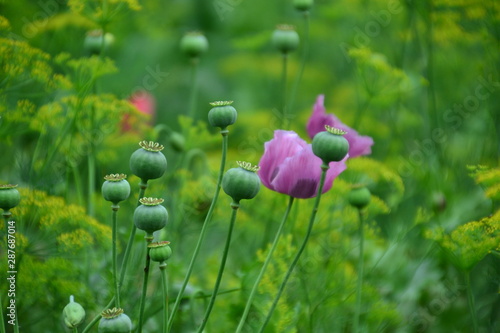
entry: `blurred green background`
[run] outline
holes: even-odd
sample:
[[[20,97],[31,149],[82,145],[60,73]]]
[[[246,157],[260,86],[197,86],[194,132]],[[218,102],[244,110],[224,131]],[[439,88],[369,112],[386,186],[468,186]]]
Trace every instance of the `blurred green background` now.
[[[290,128],[306,139],[305,125],[317,96],[325,93],[325,108],[361,134],[371,136],[375,142],[370,156],[352,160],[322,204],[323,214],[318,217],[318,230],[269,332],[350,332],[355,280],[356,216],[345,200],[351,184],[366,180],[376,199],[371,206],[366,261],[368,267],[364,313],[365,332],[472,332],[462,270],[455,257],[465,254],[463,238],[456,249],[445,238],[463,224],[493,215],[493,241],[498,241],[500,122],[500,10],[499,1],[393,0],[363,0],[316,1],[310,11],[308,38],[303,14],[294,8],[292,1],[237,0],[101,1],[0,1],[0,150],[3,157],[0,166],[0,182],[19,184],[26,204],[12,213],[20,222],[19,250],[23,257],[18,281],[19,317],[27,332],[63,332],[62,326],[53,327],[71,293],[89,312],[88,318],[101,310],[110,295],[108,246],[102,236],[110,221],[110,210],[99,194],[103,176],[110,173],[130,173],[127,161],[141,139],[154,140],[164,144],[170,170],[164,178],[151,185],[148,196],[164,197],[172,219],[164,235],[172,242],[175,255],[170,266],[172,287],[181,280],[212,196],[220,155],[220,135],[205,123],[210,101],[233,99],[239,121],[230,128],[228,167],[235,167],[234,160],[259,161],[265,142],[272,138],[281,98],[282,58],[269,41],[276,24],[293,24],[302,39],[298,50],[288,56],[288,103],[292,116]],[[267,242],[271,241],[286,204],[283,197],[264,188],[254,202],[245,203],[223,289],[236,290],[220,298],[207,332],[233,332],[251,283],[260,266]],[[499,332],[499,261],[495,251],[475,261],[471,274],[481,332]],[[212,227],[191,288],[209,293],[214,279],[229,213],[229,200],[224,196],[218,206]],[[301,238],[311,203],[301,200],[280,251],[274,273],[289,261]],[[179,50],[180,39],[188,31],[201,31],[209,41],[209,51],[201,56],[193,82],[191,61]],[[88,31],[104,28],[115,40],[100,56],[91,56],[83,43]],[[155,98],[156,116],[150,120],[126,102],[136,90],[145,90]],[[277,287],[271,279],[263,285],[258,304],[264,308]],[[185,318],[202,315],[203,297],[186,303]],[[140,288],[131,276],[125,289],[131,305],[137,301]],[[160,308],[158,296],[151,304],[148,333],[158,330],[155,315]],[[308,45],[307,62],[296,92],[292,95],[300,71],[304,45]],[[188,117],[193,86],[197,89],[195,120]],[[121,217],[131,216],[135,204],[133,196],[120,210]],[[131,115],[133,131],[120,130],[124,113]],[[190,332],[190,320],[179,320],[176,332]],[[120,230],[124,248],[129,228],[126,221]],[[128,178],[137,196],[137,177]],[[134,257],[136,267],[140,267],[140,247]],[[480,254],[493,248],[467,249]],[[481,245],[485,238],[477,236],[473,241]],[[252,316],[259,321],[259,305]],[[483,164],[482,170],[466,168]],[[56,238],[68,232],[68,239]]]

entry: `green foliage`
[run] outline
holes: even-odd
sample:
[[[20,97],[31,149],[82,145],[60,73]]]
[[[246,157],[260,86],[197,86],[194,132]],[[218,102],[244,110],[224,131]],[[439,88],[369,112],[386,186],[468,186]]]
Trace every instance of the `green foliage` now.
[[[60,311],[41,313],[32,309],[58,309],[67,302],[68,295],[77,295],[84,307],[90,310],[96,308],[93,300],[98,290],[94,290],[88,280],[91,273],[88,269],[96,269],[101,263],[92,254],[97,246],[101,249],[106,250],[110,248],[111,231],[109,227],[86,215],[84,208],[73,204],[69,204],[59,197],[47,195],[45,192],[20,188],[23,203],[12,210],[17,224],[16,233],[17,282],[16,290],[18,305],[19,322],[23,323],[24,329],[29,330],[60,322]],[[1,241],[1,253],[5,253],[5,242]],[[2,281],[6,281],[5,269],[1,274]],[[6,267],[6,257],[2,256],[2,266]],[[6,230],[3,221],[0,230]]]
[[[234,100],[239,120],[230,127],[227,169],[241,159],[257,164],[265,145],[278,127],[281,99],[282,56],[271,45],[271,32],[280,22],[294,25],[302,40],[297,51],[288,56],[288,93],[298,92],[287,100],[290,128],[306,138],[305,126],[317,94],[325,94],[326,109],[361,134],[374,138],[373,155],[348,160],[346,169],[322,199],[313,233],[266,332],[351,332],[355,310],[356,266],[364,259],[366,271],[363,287],[362,326],[365,332],[452,332],[471,326],[459,270],[470,271],[481,329],[495,329],[499,323],[495,312],[498,293],[500,170],[498,166],[500,72],[499,68],[500,8],[495,1],[460,0],[412,1],[317,1],[310,10],[307,27],[303,14],[293,10],[292,1],[236,1],[78,0],[42,2],[1,1],[0,32],[0,135],[0,180],[20,185],[23,201],[12,211],[17,222],[18,280],[18,312],[25,331],[61,332],[60,313],[72,293],[92,317],[101,311],[112,293],[109,264],[110,230],[103,222],[110,217],[109,203],[103,200],[99,191],[104,174],[127,173],[132,189],[131,200],[123,203],[119,216],[118,255],[121,260],[130,227],[140,179],[130,174],[129,158],[140,140],[155,140],[166,146],[167,175],[148,184],[148,196],[164,198],[171,217],[168,227],[157,236],[171,241],[173,255],[167,268],[172,294],[183,277],[214,192],[219,162],[221,135],[205,121],[211,100]],[[241,206],[223,282],[206,332],[233,332],[284,210],[287,199],[263,187],[256,199]],[[222,192],[190,283],[190,298],[184,300],[173,330],[180,333],[196,330],[216,277],[231,201]],[[312,210],[312,200],[296,200],[282,239],[247,320],[248,332],[257,329],[303,236]],[[134,323],[144,253],[142,236],[133,239],[131,262],[124,281],[122,303]],[[195,81],[191,64],[178,47],[182,34],[194,30],[203,31],[210,44],[209,50],[200,57]],[[358,254],[359,212],[347,203],[348,192],[360,183],[373,193],[365,211],[365,250],[363,259]],[[156,268],[152,271],[145,331],[159,331],[160,285]],[[87,32],[99,28],[115,41],[92,56],[84,45]],[[129,101],[136,90],[149,93],[155,101],[155,114],[147,115]],[[196,121],[187,116],[194,86],[198,92],[194,110],[200,117]],[[302,59],[307,59],[301,81],[296,81],[302,67]],[[6,270],[0,272],[4,287]]]

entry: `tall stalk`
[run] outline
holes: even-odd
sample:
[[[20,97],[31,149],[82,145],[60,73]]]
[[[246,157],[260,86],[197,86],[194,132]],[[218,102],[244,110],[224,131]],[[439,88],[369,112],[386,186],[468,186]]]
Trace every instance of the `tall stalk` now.
[[[214,196],[204,222],[196,245],[183,282],[178,294],[170,315],[168,325],[169,331],[172,327],[174,318],[178,309],[191,275],[202,244],[206,235],[206,232],[219,196],[223,176],[225,167],[228,144],[228,130],[226,129],[221,130],[222,140],[222,153],[220,167],[215,190]]]
[[[146,243],[146,255],[144,272],[142,294],[141,293],[140,305],[138,325],[137,332],[140,333],[142,332],[142,327],[144,319],[144,313],[146,297],[148,285],[149,277],[149,272],[151,260],[149,253],[150,253],[150,249],[147,245],[151,243],[153,239],[153,234],[148,233],[145,237]]]
[[[282,128],[287,129],[289,125],[287,119],[286,99],[287,93],[286,95],[287,87],[287,72],[288,54],[283,52],[282,57],[282,67],[281,90],[281,107],[282,117],[280,121],[280,128]]]
[[[169,332],[168,325],[168,286],[167,274],[166,270],[167,264],[165,263],[161,263],[159,267],[161,272],[162,287],[163,301],[163,333],[167,333]]]
[[[279,300],[293,271],[299,260],[306,246],[312,232],[322,193],[323,188],[325,183],[326,173],[329,168],[327,164],[323,163],[321,167],[322,168],[322,172],[319,186],[313,209],[306,234],[302,244],[287,271],[285,277],[280,286],[278,292],[266,317],[264,322],[259,331],[260,333],[264,332],[264,330],[268,324],[271,318]]]
[[[472,290],[470,278],[470,270],[469,270],[465,272],[466,285],[467,291],[468,304],[471,318],[473,327],[473,331],[474,333],[478,333],[479,332],[477,314],[475,308],[475,303],[474,296]]]
[[[304,21],[304,42],[302,51],[302,55],[301,64],[298,75],[294,83],[291,94],[290,99],[289,109],[293,112],[293,108],[298,89],[300,85],[303,75],[309,54],[309,27],[310,23],[309,16],[309,11],[303,11],[302,14]]]
[[[244,311],[237,328],[236,333],[240,333],[243,328],[257,290],[261,280],[271,260],[273,254],[276,248],[282,233],[284,226],[286,222],[292,206],[294,201],[294,197],[290,196],[287,208],[280,224],[274,240],[272,244],[268,254],[266,258],[259,274],[254,284],[247,301]]]
[[[197,331],[199,333],[203,332],[214,305],[222,279],[223,274],[228,254],[233,231],[238,209],[240,205],[234,202],[231,204],[232,212],[228,232],[225,245],[223,251],[221,262],[216,280],[214,287],[208,306],[206,310],[205,315],[200,326]]]
[[[353,333],[359,333],[359,322],[361,310],[362,290],[363,279],[364,271],[364,262],[363,258],[364,250],[364,222],[362,210],[358,208],[359,224],[359,228],[358,232],[359,242],[358,274],[356,290],[356,303],[354,319],[353,326]]]
[[[191,59],[191,75],[190,80],[191,88],[189,100],[189,115],[193,120],[193,121],[197,119],[196,108],[197,103],[198,85],[197,78],[198,74],[198,70],[199,58],[196,57]]]
[[[121,308],[120,303],[120,287],[118,274],[117,269],[117,213],[119,206],[114,204],[112,207],[112,264],[113,276],[115,292],[115,308]]]

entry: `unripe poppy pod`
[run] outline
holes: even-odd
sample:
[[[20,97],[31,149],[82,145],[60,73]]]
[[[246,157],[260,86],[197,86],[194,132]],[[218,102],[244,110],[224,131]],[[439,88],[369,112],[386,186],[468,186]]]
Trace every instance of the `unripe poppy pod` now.
[[[327,164],[331,162],[339,162],[345,158],[349,150],[349,142],[342,135],[347,133],[338,129],[333,128],[329,126],[325,126],[326,130],[315,135],[312,142],[312,149],[314,154],[322,159],[323,163]]]
[[[240,167],[229,169],[225,174],[222,181],[222,187],[225,193],[231,197],[235,203],[239,203],[240,200],[245,199],[251,199],[255,197],[259,191],[260,187],[260,180],[256,172],[259,168],[253,166],[249,163],[243,162],[236,162]]]
[[[165,173],[167,166],[167,161],[161,150],[163,150],[163,145],[150,141],[143,141],[138,144],[142,147],[137,150],[131,155],[130,162],[130,167],[133,173],[144,181],[160,178]]]
[[[213,107],[208,114],[208,120],[211,126],[218,127],[224,130],[228,126],[234,124],[237,118],[237,112],[235,108],[231,105],[233,101],[219,101],[210,103]]]

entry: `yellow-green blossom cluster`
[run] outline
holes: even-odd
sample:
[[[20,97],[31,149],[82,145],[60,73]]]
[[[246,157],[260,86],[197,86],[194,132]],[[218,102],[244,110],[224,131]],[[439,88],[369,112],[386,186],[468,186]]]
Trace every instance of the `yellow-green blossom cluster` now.
[[[125,6],[132,10],[140,10],[141,6],[137,0],[110,0],[106,1],[88,0],[69,0],[68,3],[70,10],[83,16],[87,17],[91,20],[102,26],[108,24]]]
[[[493,250],[498,250],[500,243],[500,219],[496,215],[477,221],[472,221],[458,227],[449,234],[446,234],[442,229],[428,230],[425,232],[425,236],[438,242],[445,252],[450,255],[452,262],[458,267],[467,271],[471,269],[489,253]]]
[[[44,192],[36,190],[30,190],[21,188],[19,190],[23,199],[22,204],[17,207],[16,216],[26,227],[25,231],[19,230],[28,238],[28,248],[43,248],[50,249],[50,253],[58,252],[75,254],[75,252],[91,247],[95,244],[100,244],[106,247],[110,240],[111,231],[109,227],[86,215],[84,208],[73,204],[67,204],[63,198],[48,195]]]
[[[500,200],[500,168],[489,168],[485,166],[470,166],[467,168],[471,171],[471,175],[474,179],[477,184],[484,186],[486,196],[492,199],[496,200]]]

